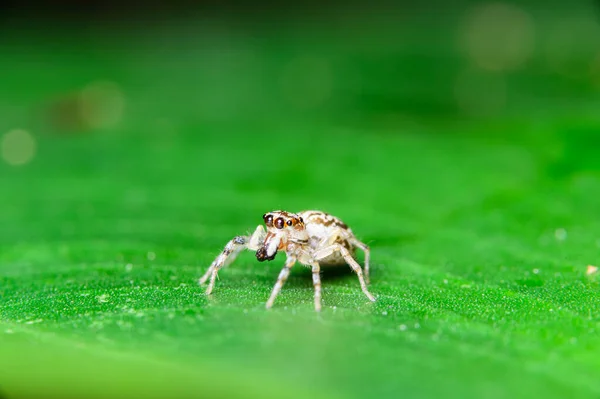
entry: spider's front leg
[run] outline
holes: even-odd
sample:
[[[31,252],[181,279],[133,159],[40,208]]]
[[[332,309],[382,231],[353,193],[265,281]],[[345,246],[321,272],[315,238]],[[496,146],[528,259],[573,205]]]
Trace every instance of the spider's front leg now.
[[[273,306],[275,300],[282,288],[289,275],[291,267],[296,263],[296,258],[293,256],[288,256],[285,265],[282,269],[279,275],[275,285],[272,290],[271,294],[266,304],[266,308],[269,309]]]
[[[240,252],[245,249],[256,251],[260,248],[260,244],[264,239],[266,235],[265,231],[262,225],[259,225],[251,236],[238,236],[229,241],[220,255],[216,258],[203,276],[199,280],[199,284],[203,285],[210,276],[210,281],[206,291],[207,296],[212,293],[217,275],[219,269],[232,263]]]

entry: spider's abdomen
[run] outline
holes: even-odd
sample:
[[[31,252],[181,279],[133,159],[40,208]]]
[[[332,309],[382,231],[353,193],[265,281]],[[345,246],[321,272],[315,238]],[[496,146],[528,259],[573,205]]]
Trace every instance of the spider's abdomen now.
[[[325,248],[335,243],[339,243],[347,249],[354,256],[354,247],[348,242],[348,238],[353,236],[352,232],[345,223],[336,217],[321,211],[315,211],[311,210],[298,213],[304,219],[305,229],[309,237],[309,245],[314,252]],[[326,258],[323,259],[319,262],[324,265],[337,265],[346,264],[341,254],[336,251]]]

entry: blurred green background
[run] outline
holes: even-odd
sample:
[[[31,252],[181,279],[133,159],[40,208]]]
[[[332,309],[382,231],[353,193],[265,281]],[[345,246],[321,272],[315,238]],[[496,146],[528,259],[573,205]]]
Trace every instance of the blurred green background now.
[[[597,398],[600,393],[600,299],[594,267],[600,263],[600,149],[600,41],[599,10],[594,2],[457,2],[450,4],[295,4],[177,3],[61,3],[11,2],[0,14],[0,394],[7,398],[49,397],[352,398],[367,397],[446,398]],[[261,264],[248,252],[220,273],[213,296],[207,298],[196,282],[231,237],[254,230],[265,211],[320,209],[341,217],[372,250],[371,291],[379,300],[369,304],[349,268],[323,271],[323,312],[315,315],[310,271],[296,266],[271,312],[263,309],[284,258]]]

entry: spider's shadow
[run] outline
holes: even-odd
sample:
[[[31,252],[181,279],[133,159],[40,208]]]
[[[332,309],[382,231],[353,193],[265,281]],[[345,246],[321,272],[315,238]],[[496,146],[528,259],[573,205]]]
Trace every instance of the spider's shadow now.
[[[338,266],[325,266],[321,268],[321,272],[320,274],[322,283],[340,280],[355,275],[354,271],[347,265],[342,265]],[[312,273],[310,268],[303,267],[301,270],[295,270],[294,277],[296,278],[290,278],[289,284],[297,285],[305,285],[305,281],[310,281],[310,285],[312,286]]]

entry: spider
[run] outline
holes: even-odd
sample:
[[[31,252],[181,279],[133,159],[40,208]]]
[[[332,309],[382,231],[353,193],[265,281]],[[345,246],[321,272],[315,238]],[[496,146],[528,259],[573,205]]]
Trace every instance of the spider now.
[[[286,262],[278,277],[277,281],[266,304],[266,308],[270,309],[289,275],[291,269],[296,262],[311,268],[314,288],[314,304],[316,312],[321,310],[321,291],[320,270],[321,266],[338,266],[347,263],[357,275],[363,292],[371,302],[376,300],[368,290],[370,250],[368,246],[356,238],[350,228],[338,218],[324,212],[311,210],[294,213],[279,210],[263,214],[263,219],[267,229],[260,224],[251,236],[238,236],[229,241],[220,255],[215,259],[206,272],[200,279],[198,283],[203,284],[210,278],[205,294],[210,295],[213,290],[218,271],[223,267],[232,263],[240,252],[245,249],[256,251],[257,261],[272,261],[279,251],[285,251]],[[356,248],[360,248],[365,253],[364,273],[354,257]]]

